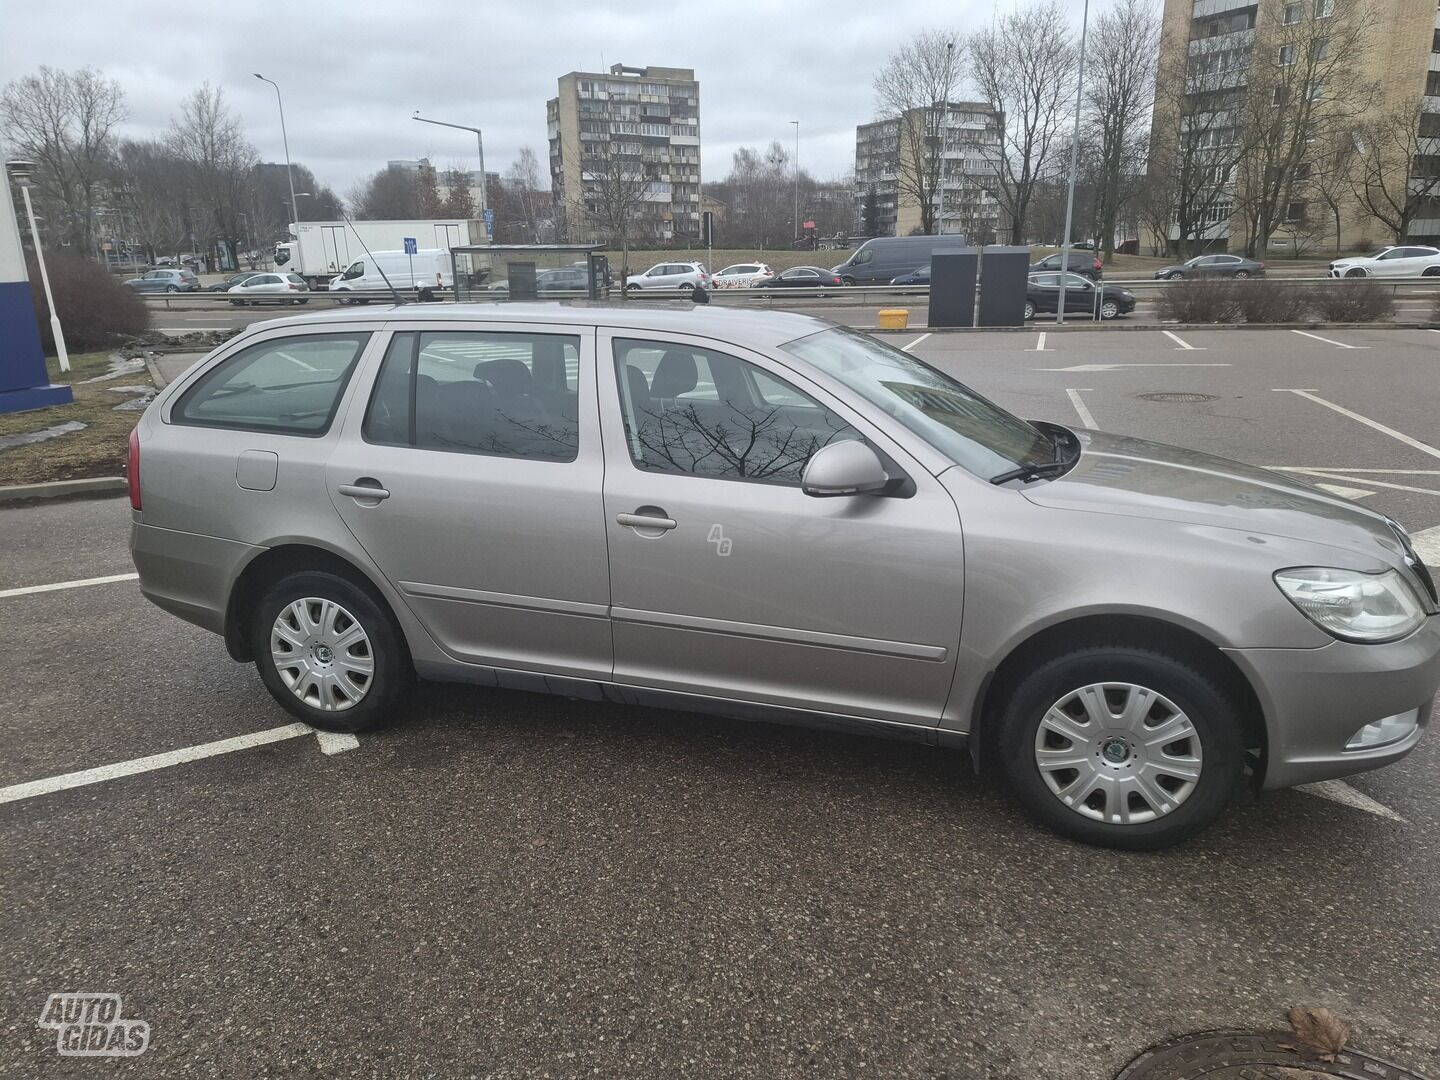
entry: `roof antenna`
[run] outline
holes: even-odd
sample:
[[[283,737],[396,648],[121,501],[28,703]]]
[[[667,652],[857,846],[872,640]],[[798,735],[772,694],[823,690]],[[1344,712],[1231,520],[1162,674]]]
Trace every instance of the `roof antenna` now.
[[[372,262],[390,290],[397,306],[403,306],[406,302],[390,281],[383,269],[370,251],[349,217],[342,209],[341,214]]]

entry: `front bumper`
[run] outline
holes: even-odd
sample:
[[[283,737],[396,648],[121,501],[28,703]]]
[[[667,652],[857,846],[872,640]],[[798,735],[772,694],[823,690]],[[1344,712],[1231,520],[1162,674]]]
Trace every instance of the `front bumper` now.
[[[1440,684],[1440,616],[1432,616],[1420,630],[1403,640],[1381,645],[1362,645],[1336,641],[1317,649],[1242,649],[1225,651],[1250,679],[1264,709],[1268,741],[1264,788],[1271,789],[1341,777],[1391,764],[1408,754],[1425,734]],[[1344,746],[1365,724],[1418,708],[1418,725],[1406,737],[1388,745],[1351,751]]]

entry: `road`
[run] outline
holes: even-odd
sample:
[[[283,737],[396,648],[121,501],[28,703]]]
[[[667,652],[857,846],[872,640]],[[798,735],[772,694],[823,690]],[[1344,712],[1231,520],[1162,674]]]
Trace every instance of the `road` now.
[[[7,753],[0,764],[4,787],[267,731],[278,741],[0,804],[4,852],[0,1076],[95,1075],[93,1062],[57,1058],[53,1031],[34,1026],[49,992],[113,991],[152,1031],[145,1057],[103,1067],[139,1076],[816,1077],[1107,1078],[1148,1045],[1180,1032],[1277,1025],[1290,1005],[1326,1005],[1353,1023],[1355,1046],[1438,1076],[1440,1067],[1440,740],[1432,736],[1401,764],[1338,786],[1243,797],[1210,832],[1177,850],[1149,857],[1078,847],[1030,825],[994,779],[972,777],[961,755],[897,743],[475,688],[422,687],[392,725],[348,748],[291,731],[252,670],[229,662],[221,642],[146,605],[129,579],[34,593],[30,587],[129,573],[126,503],[110,500],[0,511],[0,653]],[[892,338],[1024,415],[1157,438],[1295,471],[1400,518],[1440,565],[1440,335],[1421,331],[1233,331],[1189,332],[970,334]],[[1153,393],[1204,395],[1187,403],[1146,399]]]

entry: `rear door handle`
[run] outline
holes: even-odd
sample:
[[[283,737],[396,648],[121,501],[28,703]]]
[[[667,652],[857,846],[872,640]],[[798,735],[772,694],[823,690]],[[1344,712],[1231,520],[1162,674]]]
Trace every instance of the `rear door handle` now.
[[[371,480],[369,484],[360,483],[339,485],[337,489],[339,494],[358,499],[381,500],[388,498],[391,493],[376,481]]]
[[[668,531],[676,528],[678,524],[674,519],[661,516],[651,516],[633,513],[621,513],[616,516],[617,523],[621,525],[636,528]]]

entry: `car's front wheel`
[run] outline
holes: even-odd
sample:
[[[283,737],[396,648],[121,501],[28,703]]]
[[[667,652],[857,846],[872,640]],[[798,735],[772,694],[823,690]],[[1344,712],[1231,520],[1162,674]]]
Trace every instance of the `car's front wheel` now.
[[[1366,271],[1357,267],[1348,269],[1345,273],[1344,276],[1348,278],[1358,278],[1367,276]]]
[[[1017,683],[1004,709],[1000,737],[1005,770],[1019,798],[1031,814],[1058,833],[1086,843],[1133,850],[1154,850],[1180,843],[1215,821],[1234,793],[1243,773],[1244,747],[1237,707],[1213,678],[1177,657],[1131,645],[1085,647],[1050,659]]]
[[[411,673],[398,629],[370,595],[344,578],[322,570],[294,573],[273,584],[253,610],[250,628],[251,646],[258,671],[268,690],[284,708],[315,728],[341,732],[358,732],[373,729],[388,719]]]
[[[1107,321],[1115,319],[1119,316],[1120,312],[1119,304],[1113,300],[1105,300],[1100,305],[1099,310],[1100,318]]]

